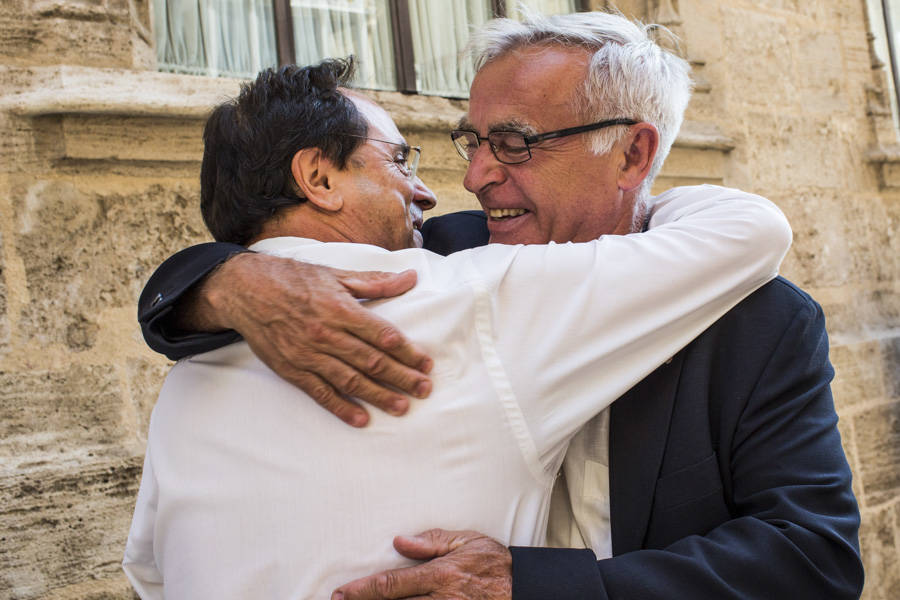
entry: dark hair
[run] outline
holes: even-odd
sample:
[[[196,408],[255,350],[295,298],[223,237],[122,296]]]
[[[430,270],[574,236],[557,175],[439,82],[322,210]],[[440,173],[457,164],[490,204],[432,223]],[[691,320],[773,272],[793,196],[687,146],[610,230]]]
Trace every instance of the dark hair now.
[[[352,101],[336,89],[352,79],[354,65],[352,56],[345,60],[329,59],[315,66],[300,67],[293,65],[261,71],[255,81],[243,85],[238,97],[215,107],[204,128],[204,151],[201,168],[201,211],[205,224],[216,240],[245,245],[261,232],[262,227],[280,208],[301,203],[305,200],[297,195],[290,169],[291,159],[299,149],[317,147],[340,168],[344,168],[349,155],[364,141],[359,138],[334,134],[341,133],[366,136],[367,123]]]

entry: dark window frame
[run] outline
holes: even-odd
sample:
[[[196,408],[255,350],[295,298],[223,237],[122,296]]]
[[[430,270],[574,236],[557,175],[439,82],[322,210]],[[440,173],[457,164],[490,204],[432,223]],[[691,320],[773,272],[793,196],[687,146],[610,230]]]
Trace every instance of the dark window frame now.
[[[410,94],[419,93],[416,88],[415,63],[409,8],[409,0],[387,0],[392,24],[393,47],[395,60],[394,64],[398,91]],[[293,21],[291,17],[290,0],[272,0],[274,12],[277,55],[279,66],[295,63],[295,55]],[[493,17],[507,17],[507,0],[490,0]],[[588,0],[576,0],[576,11],[581,12],[588,10]]]

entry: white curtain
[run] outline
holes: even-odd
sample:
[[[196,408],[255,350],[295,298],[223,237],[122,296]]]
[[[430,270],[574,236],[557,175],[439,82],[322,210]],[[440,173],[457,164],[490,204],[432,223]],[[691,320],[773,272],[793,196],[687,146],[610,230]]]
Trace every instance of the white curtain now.
[[[459,0],[451,2],[444,0],[410,0],[409,5],[415,60],[416,81],[418,93],[463,97],[467,96],[473,73],[471,62],[460,54],[468,41],[471,28],[481,25],[491,18],[490,0]]]
[[[352,54],[357,57],[357,73],[355,84],[361,87],[373,89],[396,89],[396,81],[390,12],[386,0],[291,0],[295,48],[297,65],[315,64],[325,58],[342,58]]]
[[[212,76],[251,77],[264,68],[277,65],[272,0],[154,0],[155,30],[159,70]]]
[[[461,53],[468,42],[470,30],[483,24],[491,18],[491,0],[410,0],[409,5],[415,60],[417,87],[419,93],[449,96],[466,97],[474,74],[471,62]],[[521,3],[527,7],[546,15],[576,12],[575,0],[528,0]],[[506,2],[508,15],[513,18],[520,18],[517,8],[519,3],[511,0]]]
[[[514,2],[507,2],[507,9],[510,17],[521,20],[521,16],[518,11],[519,5],[523,5],[527,8],[545,15],[566,14],[576,12],[575,0],[517,0]]]
[[[253,77],[259,70],[277,64],[272,0],[155,0],[153,4],[159,66],[160,70],[214,76]],[[325,58],[355,55],[358,60],[356,86],[373,89],[396,89],[396,70],[388,0],[291,0],[296,62],[302,65],[317,63]],[[471,31],[491,18],[491,0],[409,0],[417,90],[424,94],[466,97],[473,75],[471,62],[461,55]],[[575,0],[526,0],[521,4],[545,14],[575,12]],[[510,16],[518,19],[517,2],[507,1]]]

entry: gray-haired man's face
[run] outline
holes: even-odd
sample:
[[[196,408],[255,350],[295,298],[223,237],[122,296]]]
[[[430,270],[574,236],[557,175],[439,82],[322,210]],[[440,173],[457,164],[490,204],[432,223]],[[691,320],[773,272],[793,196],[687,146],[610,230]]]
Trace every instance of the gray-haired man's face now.
[[[601,156],[590,152],[586,134],[581,134],[542,142],[532,148],[532,159],[520,164],[510,165],[498,162],[486,142],[482,143],[470,162],[465,179],[465,187],[476,195],[488,215],[492,242],[537,244],[550,242],[587,241],[604,234],[627,233],[631,230],[633,202],[625,199],[616,181],[621,155],[614,151]],[[579,48],[545,45],[512,51],[488,63],[477,74],[472,84],[468,114],[462,127],[473,129],[480,137],[497,130],[521,130],[531,135],[585,124],[572,112],[576,95],[586,76],[590,53]]]

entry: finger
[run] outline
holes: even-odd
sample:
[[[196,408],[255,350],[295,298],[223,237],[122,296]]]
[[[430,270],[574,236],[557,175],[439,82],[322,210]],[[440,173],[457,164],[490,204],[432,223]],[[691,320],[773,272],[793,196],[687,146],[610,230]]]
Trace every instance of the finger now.
[[[342,321],[345,330],[369,345],[388,354],[400,363],[406,366],[427,374],[433,368],[433,361],[421,347],[407,339],[393,324],[381,318],[362,306],[357,305],[354,309],[347,309],[347,313]]]
[[[434,363],[421,348],[407,339],[396,327],[356,303],[355,307],[345,306],[347,313],[342,320],[347,330],[370,345],[385,351],[401,363],[424,373],[429,373]],[[337,276],[340,282],[357,298],[378,298],[396,295],[383,293],[367,295],[359,293],[365,287],[359,279],[363,275],[372,279],[364,283],[369,284],[369,291],[377,290],[381,292],[387,291],[401,293],[406,291],[414,285],[416,280],[416,271],[409,270],[399,274],[376,272],[359,272],[339,271]],[[379,277],[396,278],[391,286],[378,287],[374,284]]]
[[[332,593],[332,600],[370,600],[395,599],[426,595],[437,587],[437,583],[434,579],[434,570],[427,564],[405,568],[386,571],[356,580],[340,587]]]
[[[342,396],[326,381],[317,375],[307,371],[290,370],[280,373],[285,379],[305,392],[317,403],[350,426],[361,428],[367,425],[370,417],[367,411],[355,401]]]
[[[394,548],[405,557],[420,560],[427,560],[445,555],[459,547],[471,539],[482,536],[476,532],[462,531],[449,531],[441,529],[432,529],[414,536],[398,536],[394,538]]]
[[[341,396],[345,398],[350,397],[363,400],[394,416],[400,416],[408,410],[410,403],[407,397],[370,379],[359,371],[343,362],[327,356],[321,356],[317,363],[317,375],[329,382],[331,387]]]
[[[363,312],[366,319],[372,316],[367,309],[356,307],[351,311],[338,311],[334,326],[329,323],[307,327],[305,332],[311,339],[319,354],[313,357],[309,363],[303,366],[308,370],[318,372],[334,385],[340,393],[353,395],[382,409],[386,407],[379,398],[389,396],[393,399],[397,394],[387,389],[388,386],[418,398],[426,398],[432,389],[431,379],[418,370],[408,367],[390,355],[374,347],[342,328],[345,322],[353,319],[349,313],[358,310]],[[378,384],[377,395],[370,396],[370,385],[363,388],[351,388],[341,383],[342,379],[348,377],[356,371]],[[337,372],[338,379],[323,372],[319,364],[320,357],[329,356],[340,360],[353,369]],[[293,347],[289,345],[285,352],[292,353]],[[298,362],[291,356],[291,362]]]
[[[409,406],[409,399],[401,393],[407,390],[417,397],[425,397],[431,389],[431,380],[418,371],[402,365],[387,355],[375,349],[343,330],[325,323],[311,323],[301,330],[282,328],[272,332],[252,330],[246,340],[256,355],[284,379],[300,388],[322,405],[332,410],[342,419],[356,426],[364,425],[368,420],[365,411],[354,403],[345,402],[348,396],[361,399],[395,416],[404,414]],[[359,370],[365,369],[386,381],[377,382]],[[306,347],[294,342],[307,337]]]
[[[356,298],[374,299],[392,297],[402,294],[414,287],[417,281],[416,271],[408,270],[398,273],[375,271],[368,272],[336,270],[337,279]]]

